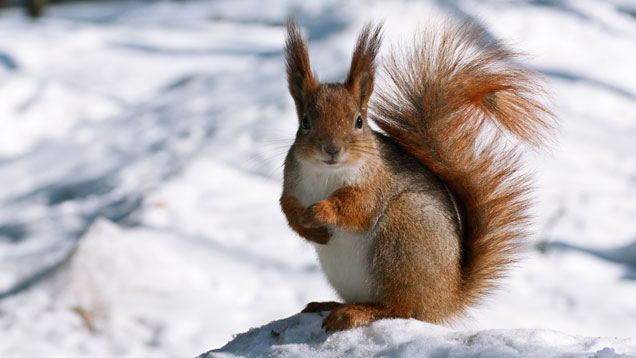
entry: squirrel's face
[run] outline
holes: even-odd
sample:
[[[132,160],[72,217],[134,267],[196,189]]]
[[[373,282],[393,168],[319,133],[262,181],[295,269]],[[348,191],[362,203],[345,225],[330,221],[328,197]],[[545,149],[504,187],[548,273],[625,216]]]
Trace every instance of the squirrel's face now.
[[[354,50],[349,71],[343,84],[320,83],[311,71],[307,46],[301,35],[299,28],[290,20],[287,25],[288,33],[285,50],[288,86],[295,103],[299,121],[299,128],[294,146],[295,153],[298,159],[329,168],[339,168],[347,166],[374,155],[375,148],[372,131],[367,124],[366,107],[374,87],[375,61],[381,42],[381,26],[366,26],[360,35]]]
[[[315,165],[333,168],[340,168],[354,164],[367,157],[374,147],[373,134],[367,123],[366,111],[344,85],[338,84],[322,84],[304,100],[303,112],[299,119],[299,126],[294,147],[295,153],[298,159],[307,161]]]

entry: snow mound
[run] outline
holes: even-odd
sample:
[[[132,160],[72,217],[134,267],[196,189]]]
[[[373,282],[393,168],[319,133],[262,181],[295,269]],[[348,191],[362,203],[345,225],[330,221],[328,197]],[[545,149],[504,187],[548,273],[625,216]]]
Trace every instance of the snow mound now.
[[[579,357],[592,358],[636,357],[636,338],[624,339],[575,336],[548,330],[521,329],[470,331],[458,331],[420,321],[396,319],[378,321],[368,326],[346,331],[328,334],[320,327],[325,313],[318,314],[298,314],[285,319],[279,320],[238,335],[222,348],[202,354],[199,358],[267,357],[459,357],[487,357],[492,358],[503,357],[510,358],[514,357],[571,358]]]

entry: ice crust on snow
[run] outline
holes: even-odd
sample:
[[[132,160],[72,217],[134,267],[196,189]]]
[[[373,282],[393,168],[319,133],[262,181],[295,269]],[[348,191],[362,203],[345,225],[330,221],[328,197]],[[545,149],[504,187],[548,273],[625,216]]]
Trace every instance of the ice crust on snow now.
[[[326,311],[321,313],[299,314],[258,327],[238,335],[223,347],[200,355],[199,358],[304,357],[311,358],[350,357],[400,357],[404,358],[435,357],[457,358],[464,357],[512,358],[521,357],[562,358],[619,358],[636,357],[636,339],[625,339],[573,336],[554,331],[524,329],[469,331],[459,331],[419,321],[398,319],[377,321],[368,326],[342,332],[326,333],[321,326]]]

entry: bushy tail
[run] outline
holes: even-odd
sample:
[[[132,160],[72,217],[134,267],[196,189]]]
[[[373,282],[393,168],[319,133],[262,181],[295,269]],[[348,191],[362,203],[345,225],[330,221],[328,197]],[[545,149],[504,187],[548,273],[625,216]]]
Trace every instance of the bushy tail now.
[[[496,282],[514,260],[520,244],[527,233],[530,183],[528,176],[520,172],[520,151],[510,137],[516,138],[517,142],[538,146],[544,142],[552,125],[552,113],[542,104],[544,92],[538,76],[531,71],[523,69],[513,62],[515,54],[494,41],[486,40],[482,29],[470,21],[460,25],[445,25],[443,29],[429,32],[418,38],[413,48],[394,51],[385,68],[389,84],[380,89],[370,107],[372,111],[371,118],[384,131],[437,175],[455,195],[463,220],[462,287],[463,304],[472,305],[496,286]]]

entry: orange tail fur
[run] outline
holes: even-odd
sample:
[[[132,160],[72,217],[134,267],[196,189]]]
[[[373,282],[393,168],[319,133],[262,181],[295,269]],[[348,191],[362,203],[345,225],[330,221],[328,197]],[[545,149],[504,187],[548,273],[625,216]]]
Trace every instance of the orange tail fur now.
[[[552,125],[552,113],[541,104],[543,91],[539,77],[531,71],[521,68],[512,61],[516,55],[496,42],[485,39],[483,30],[470,21],[458,26],[448,25],[434,35],[428,34],[418,40],[414,47],[390,58],[386,70],[390,84],[380,89],[370,107],[373,111],[371,117],[381,129],[440,177],[456,198],[463,222],[462,285],[461,290],[465,305],[472,305],[496,286],[496,282],[514,260],[515,254],[527,233],[530,183],[528,176],[520,172],[520,151],[506,139],[506,134],[511,135],[523,143],[538,146],[544,142]]]

